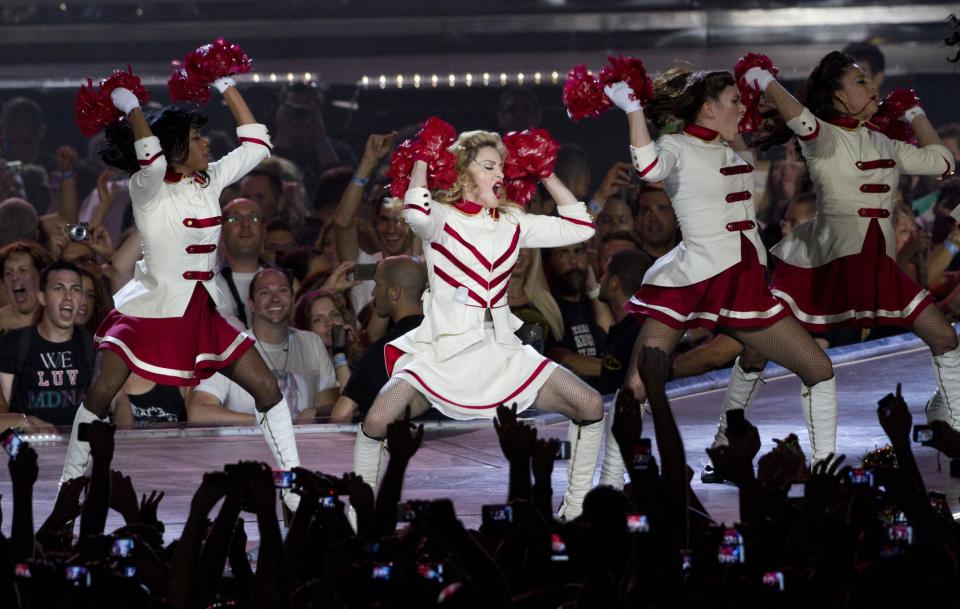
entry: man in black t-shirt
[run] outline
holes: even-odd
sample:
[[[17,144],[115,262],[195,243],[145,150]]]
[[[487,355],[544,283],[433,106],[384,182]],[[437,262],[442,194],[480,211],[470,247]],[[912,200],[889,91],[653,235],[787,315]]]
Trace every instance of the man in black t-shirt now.
[[[639,334],[641,323],[632,315],[626,313],[622,305],[640,288],[644,275],[653,262],[648,255],[637,249],[628,249],[617,252],[611,256],[604,270],[600,283],[600,299],[610,307],[616,322],[610,329],[606,343],[601,353],[602,364],[598,389],[603,394],[613,393],[622,385],[626,375],[635,342]]]
[[[350,423],[357,414],[363,416],[369,409],[378,393],[388,380],[384,355],[384,348],[387,343],[418,327],[423,319],[421,296],[427,284],[426,267],[409,256],[392,256],[381,261],[374,276],[373,303],[374,313],[381,317],[389,318],[392,324],[386,335],[369,346],[358,363],[334,407],[330,422]]]
[[[39,297],[43,312],[39,325],[12,331],[0,338],[0,382],[6,411],[25,414],[27,427],[39,421],[55,425],[70,425],[92,379],[94,351],[92,337],[82,329],[74,326],[74,319],[83,294],[80,275],[76,266],[70,262],[56,261],[41,271]]]
[[[606,340],[606,333],[597,325],[593,302],[599,294],[587,294],[586,283],[589,262],[585,245],[581,244],[543,250],[544,264],[552,291],[562,314],[564,330],[563,336],[558,340],[551,337],[546,346],[546,355],[569,370],[595,387],[600,373],[600,352]]]

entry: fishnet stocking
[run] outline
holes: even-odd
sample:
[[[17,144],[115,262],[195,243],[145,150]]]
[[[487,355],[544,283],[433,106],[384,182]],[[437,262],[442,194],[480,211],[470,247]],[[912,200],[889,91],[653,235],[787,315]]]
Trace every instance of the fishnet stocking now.
[[[251,347],[239,358],[220,371],[226,377],[239,385],[253,397],[257,411],[266,412],[274,405],[280,402],[283,396],[279,389],[276,379],[255,347]]]
[[[96,355],[93,379],[83,401],[85,408],[102,419],[108,414],[110,403],[123,386],[130,374],[130,370],[120,356],[108,349],[99,349]]]
[[[956,334],[953,328],[936,306],[928,306],[917,316],[912,328],[913,332],[927,344],[934,356],[939,356],[957,348],[958,342]]]
[[[411,405],[411,418],[420,415],[430,407],[429,402],[424,399],[416,399],[419,393],[411,384],[397,377],[393,377],[382,387],[366,415],[361,427],[363,433],[374,439],[381,439],[386,437],[387,427],[392,423],[402,418],[407,405]]]
[[[638,396],[642,395],[641,387],[642,385],[637,366],[640,349],[645,346],[660,349],[669,354],[673,352],[683,336],[684,331],[675,329],[652,318],[646,318],[643,323],[640,333],[634,347],[624,384],[624,386],[629,388]]]
[[[597,421],[603,418],[603,407],[602,398],[599,393],[578,377],[565,368],[558,366],[553,371],[547,381],[537,394],[534,404],[539,410],[559,413],[580,424]]]
[[[725,332],[745,345],[744,353],[741,357],[741,368],[753,370],[761,370],[767,359],[778,363],[799,376],[806,386],[812,386],[833,377],[832,363],[829,358],[813,339],[793,317],[786,317],[772,325],[762,328],[724,328]]]

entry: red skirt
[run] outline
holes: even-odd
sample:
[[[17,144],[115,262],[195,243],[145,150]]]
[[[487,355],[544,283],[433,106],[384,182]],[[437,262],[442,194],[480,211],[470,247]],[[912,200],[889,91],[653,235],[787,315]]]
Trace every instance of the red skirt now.
[[[649,317],[678,330],[700,327],[712,330],[717,326],[734,328],[767,327],[787,315],[788,311],[771,293],[766,283],[765,266],[759,262],[755,246],[745,237],[741,235],[741,260],[735,265],[712,277],[692,285],[680,287],[668,287],[646,284],[624,305],[625,310],[641,319]]]
[[[255,343],[253,339],[230,324],[216,310],[213,301],[201,283],[197,283],[186,310],[181,317],[159,318],[145,318],[124,315],[115,309],[110,312],[97,329],[94,339],[98,344],[98,349],[109,349],[122,358],[130,370],[147,379],[161,384],[181,386],[195,386],[238,358]]]
[[[801,268],[778,261],[770,287],[776,296],[789,306],[793,314],[809,331],[824,331],[843,326],[870,327],[877,325],[889,325],[910,328],[921,311],[934,302],[928,292],[911,280],[887,254],[885,242],[878,220],[874,218],[870,222],[861,253],[842,257],[816,268]]]

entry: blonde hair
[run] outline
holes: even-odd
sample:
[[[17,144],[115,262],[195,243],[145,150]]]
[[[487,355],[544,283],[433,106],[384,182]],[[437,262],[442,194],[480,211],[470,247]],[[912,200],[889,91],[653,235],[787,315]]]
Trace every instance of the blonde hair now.
[[[450,188],[436,192],[433,198],[438,202],[451,204],[463,199],[466,190],[473,185],[468,170],[471,163],[475,161],[480,150],[485,147],[493,147],[500,156],[501,160],[505,160],[508,152],[498,133],[480,130],[462,132],[453,144],[447,149],[457,157],[455,167],[458,177]],[[501,196],[500,203],[502,207],[522,209],[517,203],[508,201]]]
[[[555,339],[559,340],[563,337],[564,329],[561,311],[549,288],[543,268],[540,248],[529,248],[531,258],[522,278],[523,291],[528,300],[546,319],[550,330],[553,334]]]

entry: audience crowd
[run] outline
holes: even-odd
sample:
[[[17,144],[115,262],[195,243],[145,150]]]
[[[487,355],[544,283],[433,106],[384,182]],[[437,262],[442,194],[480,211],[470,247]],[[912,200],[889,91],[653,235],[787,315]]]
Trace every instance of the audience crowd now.
[[[664,390],[667,380],[729,367],[743,347],[727,335],[691,329],[673,357],[646,350],[642,366],[660,459],[650,454],[638,404],[619,398],[614,428],[631,478],[625,490],[599,486],[588,497],[582,517],[571,523],[555,523],[550,484],[555,447],[501,408],[496,429],[511,470],[506,505],[489,508],[479,531],[465,530],[449,500],[401,504],[405,527],[396,528],[404,470],[423,438],[406,420],[390,427],[388,472],[376,496],[362,480],[297,469],[295,486],[303,499],[283,539],[276,518],[274,482],[265,464],[243,462],[203,476],[181,538],[166,547],[156,509],[163,493],[138,498],[128,477],[110,469],[114,427],[96,422],[89,430],[94,467],[90,477],[66,482],[48,519],[34,530],[31,499],[38,473],[36,453],[25,443],[10,464],[14,503],[11,536],[0,538],[0,607],[212,607],[675,607],[867,606],[958,601],[960,533],[944,503],[925,490],[909,445],[910,416],[899,394],[882,399],[877,415],[896,456],[896,465],[866,470],[843,466],[841,457],[808,470],[795,438],[785,438],[753,465],[761,443],[752,424],[729,429],[730,446],[710,450],[715,469],[739,488],[741,523],[725,526],[712,520],[689,487],[690,473]],[[321,90],[297,83],[281,91],[271,122],[273,156],[222,193],[223,223],[217,284],[226,297],[222,314],[249,332],[284,393],[295,421],[355,422],[361,419],[387,379],[382,346],[420,324],[427,277],[420,243],[400,217],[402,202],[390,195],[386,172],[398,132],[371,134],[360,154],[326,133]],[[51,140],[38,102],[18,96],[2,104],[0,170],[0,428],[41,434],[71,422],[93,375],[93,332],[112,307],[112,295],[132,277],[141,251],[125,181],[98,160],[96,137],[84,153]],[[590,242],[552,250],[523,250],[508,284],[509,305],[524,323],[517,335],[602,391],[610,394],[622,384],[640,323],[621,307],[639,287],[645,270],[682,240],[669,197],[659,184],[641,183],[626,160],[595,168],[583,148],[568,142],[559,150],[555,172],[596,216],[597,234]],[[960,233],[949,214],[960,202],[960,177],[941,182],[905,176],[900,184],[894,221],[897,264],[931,293],[950,320],[960,319]],[[182,423],[252,425],[253,398],[219,373],[190,389],[162,386],[133,374],[113,401],[112,421],[119,428]],[[793,141],[757,160],[756,208],[767,248],[816,214],[816,199]],[[504,132],[542,126],[543,113],[534,90],[513,86],[502,93],[496,120]],[[826,348],[888,336],[890,328],[840,330],[814,337]],[[847,47],[880,89],[884,76],[883,54],[870,44]],[[246,553],[241,512],[253,513],[261,534],[255,571]],[[936,423],[932,446],[960,458],[960,434]],[[218,158],[237,145],[225,131],[208,133],[212,154]],[[938,126],[944,143],[960,158],[960,123]],[[554,203],[542,189],[527,206],[530,213],[556,214]],[[128,525],[108,535],[103,531],[108,508],[121,512]],[[344,501],[357,511],[356,534],[343,516]],[[591,193],[591,175],[604,175]]]

